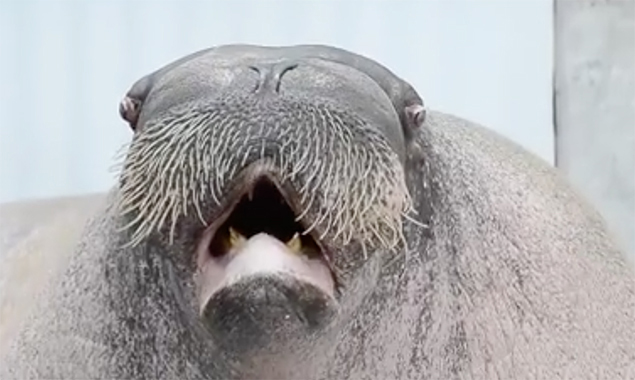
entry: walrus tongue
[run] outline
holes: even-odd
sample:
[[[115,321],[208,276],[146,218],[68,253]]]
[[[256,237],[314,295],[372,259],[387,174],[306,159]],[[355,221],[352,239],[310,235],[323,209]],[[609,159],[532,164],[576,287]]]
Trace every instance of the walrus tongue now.
[[[247,239],[243,238],[222,257],[212,257],[204,263],[200,270],[201,306],[204,308],[208,301],[219,291],[224,288],[228,288],[242,280],[262,278],[290,278],[298,282],[313,286],[331,298],[335,297],[335,283],[330,269],[326,262],[318,256],[312,256],[299,252],[295,252],[293,248],[274,237],[265,233],[259,233]]]
[[[265,233],[260,233],[240,243],[226,256],[225,271],[225,281],[229,284],[245,276],[269,274],[285,274],[290,275],[298,280],[314,285],[327,294],[334,295],[334,283],[329,269],[322,260],[314,256],[295,251],[292,247]]]

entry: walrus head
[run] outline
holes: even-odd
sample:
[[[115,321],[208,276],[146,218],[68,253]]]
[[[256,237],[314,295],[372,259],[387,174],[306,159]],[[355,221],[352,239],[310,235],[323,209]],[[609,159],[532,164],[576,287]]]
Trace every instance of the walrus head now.
[[[119,111],[135,132],[123,161],[118,205],[129,237],[128,245],[153,244],[168,247],[192,247],[191,252],[181,253],[192,258],[196,271],[199,316],[220,341],[239,346],[266,345],[274,335],[278,341],[320,330],[337,310],[349,277],[374,255],[404,245],[402,223],[413,208],[405,178],[403,160],[408,128],[420,125],[424,114],[420,99],[409,86],[376,63],[344,51],[325,47],[270,48],[246,46],[226,46],[198,53],[175,62],[138,81],[122,101]]]

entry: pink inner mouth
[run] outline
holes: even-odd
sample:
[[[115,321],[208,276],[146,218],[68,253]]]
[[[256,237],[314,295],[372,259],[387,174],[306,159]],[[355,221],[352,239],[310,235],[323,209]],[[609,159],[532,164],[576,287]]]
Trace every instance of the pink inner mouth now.
[[[292,208],[288,199],[272,179],[266,176],[260,176],[247,187],[233,205],[205,231],[197,252],[197,261],[205,298],[209,298],[219,288],[245,276],[266,273],[286,273],[312,284],[333,296],[335,292],[335,277],[332,269],[330,255],[320,242],[311,234],[303,235],[304,226],[295,220],[297,214]]]

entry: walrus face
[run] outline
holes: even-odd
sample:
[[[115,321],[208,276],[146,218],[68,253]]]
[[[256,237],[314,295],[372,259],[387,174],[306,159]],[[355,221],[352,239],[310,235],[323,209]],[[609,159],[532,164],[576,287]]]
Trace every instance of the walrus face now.
[[[239,346],[266,345],[274,336],[277,341],[294,339],[320,330],[338,310],[338,304],[346,300],[346,286],[364,264],[403,243],[402,220],[412,207],[402,164],[404,140],[398,115],[386,93],[367,75],[347,65],[309,57],[288,62],[263,48],[258,54],[236,54],[220,49],[169,65],[136,83],[119,110],[135,129],[135,135],[124,160],[120,183],[120,209],[130,235],[129,245],[137,245],[154,236],[168,249],[174,240],[195,240],[195,252],[183,252],[195,262],[199,315],[218,340]]]

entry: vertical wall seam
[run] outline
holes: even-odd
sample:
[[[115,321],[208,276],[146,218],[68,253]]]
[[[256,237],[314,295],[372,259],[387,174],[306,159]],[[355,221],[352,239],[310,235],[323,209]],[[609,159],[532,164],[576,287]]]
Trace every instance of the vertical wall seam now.
[[[553,144],[553,152],[554,166],[559,167],[560,162],[558,132],[558,86],[557,82],[558,60],[558,23],[557,0],[552,0],[553,10],[553,17],[552,26],[553,30],[552,37],[553,39],[552,50],[552,122]]]

